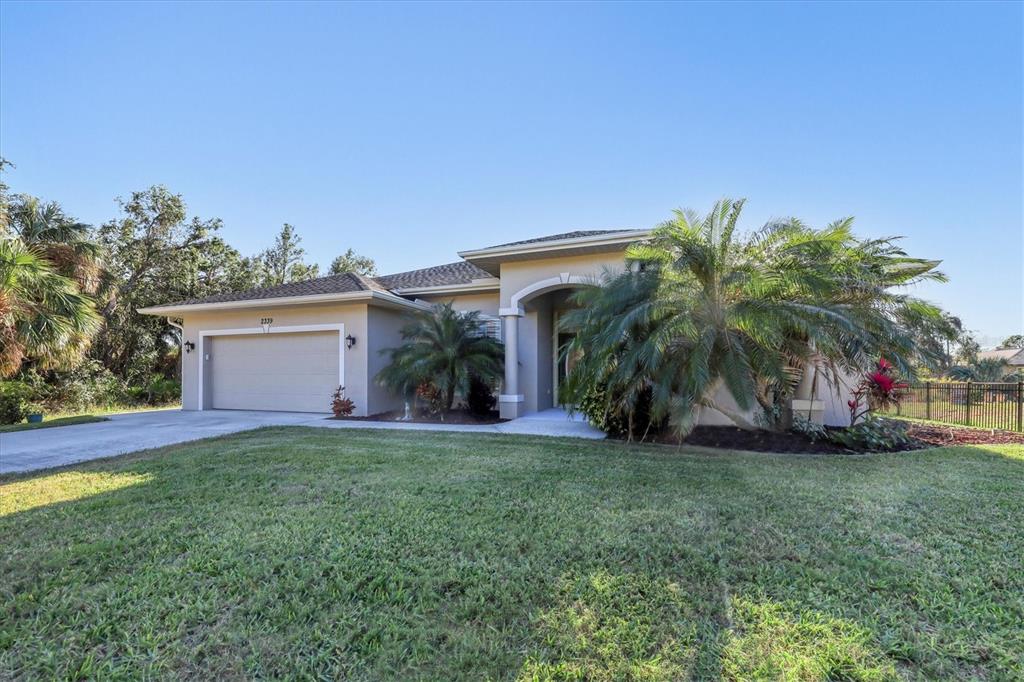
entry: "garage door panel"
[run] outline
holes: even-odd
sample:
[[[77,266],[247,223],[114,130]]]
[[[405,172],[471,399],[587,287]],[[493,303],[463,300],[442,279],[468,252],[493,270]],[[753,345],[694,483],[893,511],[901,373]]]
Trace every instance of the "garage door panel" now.
[[[339,345],[338,332],[323,332],[262,334],[212,337],[208,374],[210,383],[210,406],[215,409],[236,409],[329,412],[331,397],[338,385],[339,371]]]

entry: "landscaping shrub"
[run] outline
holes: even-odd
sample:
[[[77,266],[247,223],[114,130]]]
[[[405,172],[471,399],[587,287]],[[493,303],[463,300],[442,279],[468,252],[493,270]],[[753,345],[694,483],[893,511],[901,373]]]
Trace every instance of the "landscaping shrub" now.
[[[354,401],[344,396],[345,386],[339,386],[333,394],[331,408],[336,417],[346,417],[351,415],[356,407]]]
[[[181,385],[179,381],[155,374],[142,386],[132,387],[127,391],[134,400],[150,405],[162,405],[175,402],[181,398]]]
[[[31,393],[31,388],[22,382],[16,381],[0,382],[0,424],[18,424],[25,418],[29,397]]]
[[[491,384],[474,374],[470,379],[468,391],[466,395],[466,405],[469,412],[475,415],[482,416],[487,416],[494,411],[497,401]]]
[[[868,415],[860,423],[845,429],[830,430],[828,434],[831,441],[852,450],[877,452],[882,451],[895,451],[907,449],[915,444],[914,439],[908,434],[906,425],[900,422]]]
[[[444,393],[431,383],[421,383],[416,390],[416,397],[425,403],[428,413],[435,415],[445,412],[446,402],[446,398]]]
[[[653,423],[650,416],[651,396],[649,391],[642,391],[633,412],[632,432],[630,432],[629,414],[618,406],[620,401],[609,398],[607,386],[593,385],[586,391],[576,408],[595,427],[614,437],[631,437],[643,440],[645,436],[651,432],[656,432],[664,428],[665,423]]]
[[[800,414],[794,414],[791,429],[794,432],[805,436],[813,442],[828,440],[828,430],[824,425],[812,421]]]
[[[34,398],[44,403],[50,411],[69,412],[88,409],[94,407],[112,407],[134,401],[133,397],[124,382],[118,378],[97,360],[88,360],[71,370],[40,374],[30,371],[24,373],[25,378],[33,384],[37,393]]]

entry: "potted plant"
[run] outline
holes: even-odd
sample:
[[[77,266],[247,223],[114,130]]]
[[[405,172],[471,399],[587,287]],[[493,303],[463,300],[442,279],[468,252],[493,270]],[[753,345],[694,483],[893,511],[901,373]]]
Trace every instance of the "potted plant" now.
[[[38,423],[43,421],[43,413],[44,409],[41,404],[32,402],[26,406],[26,417],[28,423]]]

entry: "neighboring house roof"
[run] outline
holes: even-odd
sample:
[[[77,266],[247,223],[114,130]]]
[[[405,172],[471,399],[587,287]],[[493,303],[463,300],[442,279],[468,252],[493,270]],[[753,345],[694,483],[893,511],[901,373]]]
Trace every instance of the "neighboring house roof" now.
[[[462,284],[468,284],[477,279],[491,278],[490,274],[470,263],[462,261],[404,272],[381,276],[375,278],[380,285],[388,289],[395,290],[423,288]]]
[[[978,360],[992,359],[1004,361],[1011,366],[1024,366],[1024,349],[995,349],[997,350],[982,351],[978,353]]]

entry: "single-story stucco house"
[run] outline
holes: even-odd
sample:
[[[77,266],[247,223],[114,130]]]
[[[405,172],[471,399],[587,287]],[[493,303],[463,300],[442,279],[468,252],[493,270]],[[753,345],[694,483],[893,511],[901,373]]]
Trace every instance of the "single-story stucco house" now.
[[[1024,367],[1024,349],[1012,349],[998,349],[978,352],[977,356],[978,360],[995,360],[1006,364],[1009,372]]]
[[[627,246],[648,236],[651,230],[595,230],[570,232],[460,252],[461,261],[385,276],[369,277],[351,273],[139,309],[142,313],[182,320],[182,401],[184,410],[228,409],[329,412],[332,393],[341,385],[356,405],[355,415],[368,415],[401,408],[403,399],[378,386],[374,378],[389,360],[381,350],[398,346],[406,314],[440,302],[451,302],[456,310],[479,311],[505,347],[505,375],[499,398],[500,415],[509,419],[557,406],[558,387],[567,370],[558,350],[572,339],[571,331],[558,329],[559,317],[572,307],[571,291],[594,283],[604,271],[624,268]],[[702,423],[731,423],[721,415],[701,415]],[[840,402],[835,414],[841,420],[844,409]]]

